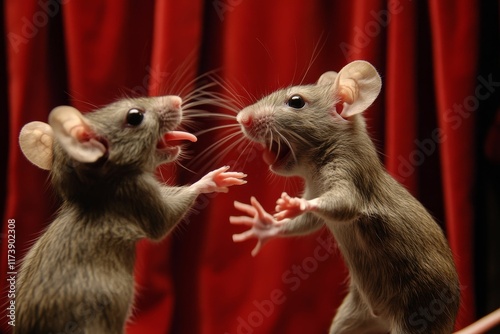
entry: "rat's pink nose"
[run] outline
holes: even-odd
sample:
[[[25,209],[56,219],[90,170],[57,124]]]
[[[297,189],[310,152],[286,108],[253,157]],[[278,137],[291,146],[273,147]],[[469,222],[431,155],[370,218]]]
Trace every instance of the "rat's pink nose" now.
[[[172,108],[175,109],[180,109],[182,104],[182,99],[178,96],[172,96],[171,98]]]
[[[247,128],[252,126],[253,122],[253,118],[249,115],[245,115],[240,118],[239,121],[241,125]]]

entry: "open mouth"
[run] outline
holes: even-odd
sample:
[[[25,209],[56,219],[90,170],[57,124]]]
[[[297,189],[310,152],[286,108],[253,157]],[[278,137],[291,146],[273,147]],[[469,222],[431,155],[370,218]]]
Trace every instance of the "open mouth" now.
[[[177,155],[180,151],[180,146],[183,142],[187,140],[191,142],[197,142],[197,137],[190,133],[181,131],[170,131],[165,133],[162,138],[158,142],[156,148],[158,152],[164,153],[162,154]]]
[[[291,154],[291,150],[289,146],[279,142],[273,141],[270,146],[264,147],[263,159],[265,163],[271,166],[275,166],[276,167],[281,165],[288,159]]]

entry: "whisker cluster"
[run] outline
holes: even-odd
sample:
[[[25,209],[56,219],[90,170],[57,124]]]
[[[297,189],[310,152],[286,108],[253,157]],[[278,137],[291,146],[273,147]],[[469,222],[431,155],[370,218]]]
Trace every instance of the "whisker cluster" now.
[[[245,145],[241,145],[247,140],[241,133],[240,126],[236,121],[236,114],[248,103],[244,97],[238,94],[235,86],[225,81],[214,71],[203,74],[186,85],[190,87],[198,83],[197,87],[187,94],[181,95],[183,99],[184,120],[182,125],[195,129],[194,135],[198,137],[210,135],[218,138],[215,142],[210,144],[200,152],[196,153],[196,159],[192,159],[188,165],[187,169],[192,168],[198,171],[211,168],[215,164],[219,164],[230,152],[239,151],[237,162],[250,146],[250,142]],[[197,128],[196,124],[204,124],[202,129]],[[183,88],[181,92],[187,91]],[[209,82],[201,82],[205,80]]]

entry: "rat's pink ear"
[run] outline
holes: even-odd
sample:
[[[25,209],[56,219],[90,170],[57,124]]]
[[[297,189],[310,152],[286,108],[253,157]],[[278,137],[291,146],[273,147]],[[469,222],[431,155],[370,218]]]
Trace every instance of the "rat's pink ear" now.
[[[332,85],[334,82],[338,74],[339,73],[332,71],[328,71],[330,72],[325,72],[325,73],[321,75],[317,82],[317,85]]]
[[[41,122],[32,122],[25,125],[21,130],[19,137],[19,141],[20,147],[23,153],[30,162],[42,169],[50,170],[52,166],[53,146],[53,141],[54,135],[52,129],[48,124]]]
[[[102,143],[98,141],[95,135],[91,129],[88,122],[82,114],[75,108],[68,106],[60,106],[52,110],[49,116],[49,123],[53,130],[55,139],[59,142],[63,149],[75,160],[84,163],[93,163],[106,154],[106,148]]]
[[[362,112],[370,106],[379,94],[381,89],[381,79],[375,68],[369,63],[365,61],[353,61],[345,66],[338,74],[333,84],[333,88],[343,105],[343,109],[340,115],[347,118],[354,115]]]

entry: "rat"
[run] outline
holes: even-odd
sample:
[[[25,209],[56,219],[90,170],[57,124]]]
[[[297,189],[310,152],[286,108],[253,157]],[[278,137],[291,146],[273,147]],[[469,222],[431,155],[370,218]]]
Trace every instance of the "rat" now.
[[[348,293],[339,307],[329,330],[329,334],[346,333],[434,333],[452,333],[460,302],[460,285],[452,253],[441,228],[420,202],[416,199],[385,170],[367,130],[363,113],[375,100],[381,89],[381,77],[369,62],[360,60],[349,63],[338,72],[330,71],[323,74],[315,84],[294,86],[276,91],[240,111],[237,120],[244,135],[264,148],[263,158],[273,173],[284,176],[299,176],[306,182],[302,197],[292,197],[284,192],[276,203],[276,212],[273,216],[265,210],[254,196],[248,204],[235,201],[234,205],[243,215],[230,217],[230,223],[250,226],[247,231],[232,236],[235,243],[257,237],[258,241],[252,252],[254,257],[264,244],[273,238],[308,234],[326,225],[334,236],[349,272],[350,280]]]
[[[176,161],[180,154],[182,141],[197,141],[196,135],[176,130],[182,120],[182,99],[176,95],[154,97],[125,98],[85,114],[70,106],[59,106],[50,112],[48,122],[32,122],[25,125],[20,132],[19,142],[23,154],[36,166],[50,171],[51,184],[62,199],[62,205],[53,221],[25,256],[20,269],[17,284],[15,333],[123,333],[126,322],[130,315],[134,296],[134,280],[135,244],[143,238],[159,241],[169,233],[190,209],[199,193],[227,192],[229,186],[245,184],[246,174],[229,171],[228,165],[210,172],[192,185],[175,187],[160,183],[155,176],[155,170],[161,164]]]

